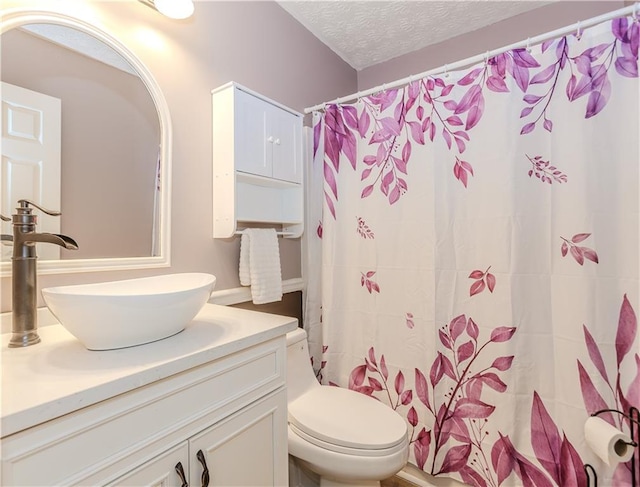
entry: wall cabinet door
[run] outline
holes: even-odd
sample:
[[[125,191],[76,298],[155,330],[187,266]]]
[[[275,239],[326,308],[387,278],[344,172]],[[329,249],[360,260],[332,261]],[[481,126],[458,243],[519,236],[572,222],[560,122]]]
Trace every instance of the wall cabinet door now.
[[[302,174],[301,170],[302,162],[302,127],[298,116],[273,106],[272,121],[274,128],[275,139],[273,140],[272,177],[277,179],[300,183],[302,182]]]
[[[268,106],[263,100],[241,90],[236,89],[234,94],[235,98],[235,123],[234,127],[235,147],[235,170],[267,177],[272,177],[272,144],[267,141],[269,137],[268,114],[267,110]]]
[[[284,486],[288,484],[286,397],[286,391],[283,390],[251,405],[193,437],[189,440],[190,460],[190,485],[206,485],[222,487]]]

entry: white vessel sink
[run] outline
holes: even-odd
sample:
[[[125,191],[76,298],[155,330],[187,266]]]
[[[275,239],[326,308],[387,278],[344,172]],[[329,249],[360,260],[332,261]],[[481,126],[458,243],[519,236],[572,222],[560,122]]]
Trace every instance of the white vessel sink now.
[[[208,300],[216,282],[215,276],[204,273],[182,273],[135,279],[92,284],[52,287],[41,290],[47,306],[63,326],[90,350],[107,350],[135,346],[166,338],[183,330]]]

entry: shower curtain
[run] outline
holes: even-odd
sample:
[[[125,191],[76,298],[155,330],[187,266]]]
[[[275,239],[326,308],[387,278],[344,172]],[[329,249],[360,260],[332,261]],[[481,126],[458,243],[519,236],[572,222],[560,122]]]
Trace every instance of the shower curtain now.
[[[607,466],[585,444],[583,426],[590,414],[609,407],[627,412],[630,405],[640,406],[640,360],[637,327],[639,255],[639,166],[638,21],[626,16],[545,43],[502,53],[464,70],[412,80],[405,87],[383,91],[349,104],[331,104],[314,116],[314,173],[322,176],[322,221],[309,221],[309,238],[322,240],[321,262],[308,277],[322,279],[322,318],[308,323],[314,367],[321,382],[350,388],[378,399],[406,418],[410,439],[410,461],[429,474],[452,477],[474,486],[586,486],[585,462],[594,465],[600,485],[630,486],[630,463]],[[621,415],[606,413],[599,417],[628,432],[628,423]],[[319,305],[308,311],[319,315]]]

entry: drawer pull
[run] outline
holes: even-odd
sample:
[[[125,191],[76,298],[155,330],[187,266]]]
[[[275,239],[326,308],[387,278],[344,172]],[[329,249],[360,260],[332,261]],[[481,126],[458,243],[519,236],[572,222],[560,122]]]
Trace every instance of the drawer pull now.
[[[209,472],[204,454],[201,449],[199,450],[196,455],[198,461],[202,464],[203,470],[201,479],[202,487],[208,487],[209,483]]]
[[[175,467],[176,472],[180,479],[181,483],[181,487],[188,487],[188,483],[186,479],[186,477],[183,466],[182,466],[181,462],[178,462]]]

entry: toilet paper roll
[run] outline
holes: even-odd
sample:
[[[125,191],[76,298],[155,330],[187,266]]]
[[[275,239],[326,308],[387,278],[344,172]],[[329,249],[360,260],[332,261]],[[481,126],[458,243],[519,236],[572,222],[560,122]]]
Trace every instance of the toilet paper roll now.
[[[629,461],[633,455],[634,451],[634,447],[629,444],[631,441],[630,437],[600,418],[592,416],[585,423],[584,429],[586,442],[593,452],[608,465],[613,465]]]

